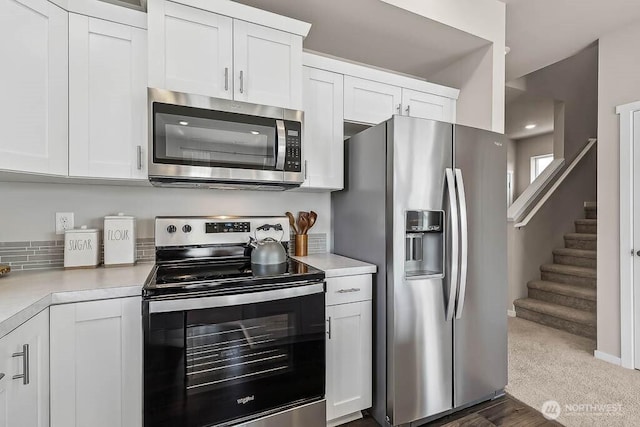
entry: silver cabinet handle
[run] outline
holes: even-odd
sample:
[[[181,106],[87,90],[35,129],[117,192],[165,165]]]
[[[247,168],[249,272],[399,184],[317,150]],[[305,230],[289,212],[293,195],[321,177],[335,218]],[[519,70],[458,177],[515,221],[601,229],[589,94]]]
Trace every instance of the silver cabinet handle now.
[[[240,81],[240,85],[239,92],[242,93],[244,92],[244,81],[243,72],[241,69],[239,76]]]
[[[358,292],[362,289],[358,288],[351,288],[347,289],[341,289],[335,292],[340,293],[345,293]]]
[[[460,207],[460,218],[461,240],[460,259],[461,257],[460,270],[460,286],[456,310],[456,318],[461,319],[463,308],[465,300],[465,295],[467,283],[468,259],[468,220],[466,198],[462,173],[461,169],[455,169],[456,185]]]
[[[5,374],[4,373],[0,373],[0,380],[2,380],[5,376]]]
[[[225,91],[228,91],[228,71],[229,71],[228,67],[225,67]]]
[[[405,110],[408,116],[409,114],[410,116],[410,105],[407,105],[407,106]]]
[[[328,339],[331,339],[331,317],[329,316],[327,321],[328,323],[328,329],[327,333],[328,335]]]
[[[23,374],[14,375],[12,378],[14,379],[22,379],[24,385],[29,385],[29,345],[24,343],[22,352],[17,352],[12,354],[12,357],[23,357]]]
[[[304,162],[304,178],[305,180],[308,179],[308,162],[306,159]]]
[[[448,321],[453,319],[455,308],[455,301],[457,292],[459,260],[458,256],[459,248],[459,237],[458,206],[455,188],[455,184],[454,171],[448,167],[445,171],[450,209],[451,239],[452,243],[451,248],[450,286],[446,312],[446,320]]]
[[[143,165],[142,162],[143,162],[142,157],[142,146],[138,145],[137,148],[137,168],[138,170],[142,170]]]
[[[401,103],[399,104],[398,105],[396,109],[399,116],[400,115],[402,114],[402,104]]]

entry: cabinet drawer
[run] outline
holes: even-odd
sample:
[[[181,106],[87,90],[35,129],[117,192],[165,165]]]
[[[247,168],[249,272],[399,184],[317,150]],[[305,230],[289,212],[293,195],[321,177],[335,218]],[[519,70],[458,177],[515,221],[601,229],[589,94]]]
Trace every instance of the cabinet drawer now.
[[[372,276],[369,274],[362,275],[346,276],[326,279],[327,286],[326,297],[326,305],[332,305],[363,301],[372,299]]]

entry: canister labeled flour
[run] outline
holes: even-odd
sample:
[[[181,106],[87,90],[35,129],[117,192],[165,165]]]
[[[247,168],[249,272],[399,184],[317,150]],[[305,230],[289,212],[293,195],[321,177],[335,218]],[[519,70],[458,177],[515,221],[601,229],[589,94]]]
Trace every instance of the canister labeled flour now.
[[[104,262],[105,266],[132,265],[136,262],[136,245],[135,222],[135,217],[129,216],[119,213],[118,215],[112,216],[106,216],[104,219]]]

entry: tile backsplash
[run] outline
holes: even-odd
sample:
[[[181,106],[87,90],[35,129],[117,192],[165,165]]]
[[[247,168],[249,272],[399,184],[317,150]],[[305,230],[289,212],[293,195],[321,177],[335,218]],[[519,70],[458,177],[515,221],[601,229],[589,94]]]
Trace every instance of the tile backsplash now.
[[[62,268],[64,264],[64,240],[52,240],[50,241],[30,241],[8,242],[0,242],[0,264],[6,264],[10,265],[13,271],[26,270],[37,270]],[[138,262],[154,261],[155,255],[154,238],[138,238],[136,242],[136,256]]]
[[[28,270],[40,270],[62,268],[64,264],[64,240],[52,240],[50,241],[32,241],[0,242],[0,264],[9,264],[13,271]],[[154,238],[138,238],[136,242],[136,257],[138,262],[151,262],[155,260],[155,253]],[[316,234],[309,234],[308,247],[308,254],[327,252],[327,236],[324,232]],[[289,252],[292,256],[294,252],[294,240],[292,236]]]

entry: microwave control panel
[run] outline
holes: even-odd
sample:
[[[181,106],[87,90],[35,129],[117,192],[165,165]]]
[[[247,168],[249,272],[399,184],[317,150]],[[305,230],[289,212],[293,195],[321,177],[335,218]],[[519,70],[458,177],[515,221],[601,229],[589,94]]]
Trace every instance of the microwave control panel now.
[[[284,171],[293,172],[301,172],[301,165],[302,161],[301,152],[301,124],[298,122],[292,122],[288,121],[285,126],[286,128],[286,150]]]

